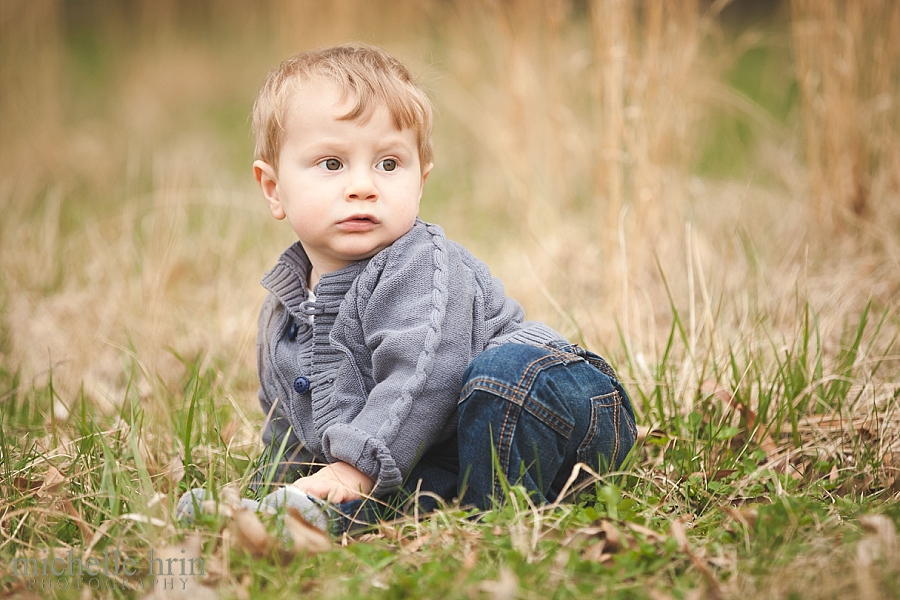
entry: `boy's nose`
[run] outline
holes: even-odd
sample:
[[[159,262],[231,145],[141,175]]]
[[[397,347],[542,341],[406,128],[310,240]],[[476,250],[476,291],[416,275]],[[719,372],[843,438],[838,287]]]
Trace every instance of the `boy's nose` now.
[[[370,174],[367,170],[361,169],[351,171],[347,187],[345,191],[345,196],[347,200],[376,200],[378,197],[378,191]]]

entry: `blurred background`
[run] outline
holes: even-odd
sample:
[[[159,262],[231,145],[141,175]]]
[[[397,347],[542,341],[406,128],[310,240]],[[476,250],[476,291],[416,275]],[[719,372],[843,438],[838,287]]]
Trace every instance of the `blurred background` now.
[[[304,0],[0,0],[0,375],[35,382],[53,376],[59,413],[80,393],[104,408],[117,406],[131,385],[144,390],[181,380],[185,356],[217,369],[223,388],[242,406],[254,405],[256,313],[264,295],[257,281],[293,239],[289,228],[272,220],[252,179],[248,113],[267,71],[293,52],[351,40],[381,45],[412,68],[436,105],[436,165],[423,198],[422,218],[435,221],[489,264],[532,318],[544,320],[571,338],[628,366],[628,380],[648,380],[678,321],[687,355],[719,347],[765,346],[775,354],[812,308],[827,356],[869,303],[884,312],[884,328],[897,331],[900,272],[900,3],[890,0],[715,0],[509,0],[308,1]]]

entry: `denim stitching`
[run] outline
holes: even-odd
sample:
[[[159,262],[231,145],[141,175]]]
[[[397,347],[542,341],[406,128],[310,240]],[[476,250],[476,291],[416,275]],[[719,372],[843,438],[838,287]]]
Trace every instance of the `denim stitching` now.
[[[606,409],[613,408],[614,433],[615,439],[613,452],[611,457],[613,462],[617,461],[619,445],[619,426],[620,422],[619,411],[621,407],[621,397],[617,390],[613,390],[613,392],[591,398],[591,425],[580,445],[578,452],[580,462],[587,463],[587,449],[599,430],[600,409]],[[613,402],[601,402],[609,398],[613,398]]]
[[[553,354],[545,355],[536,359],[526,366],[523,375],[518,384],[512,391],[512,399],[516,400],[508,403],[507,410],[498,440],[498,461],[501,465],[505,475],[509,475],[509,465],[511,458],[511,448],[512,434],[521,409],[524,405],[528,390],[532,389],[534,382],[541,371],[557,364],[565,364],[555,352]],[[495,496],[500,497],[502,491],[499,476],[494,486]],[[513,405],[520,407],[513,416],[514,422],[510,425],[510,417],[513,410]]]
[[[587,448],[590,444],[596,434],[597,428],[599,421],[599,413],[598,406],[592,397],[591,402],[591,422],[587,432],[578,449],[578,462],[587,463]]]
[[[571,436],[574,427],[566,422],[560,415],[543,404],[535,401],[530,398],[526,398],[527,402],[523,404],[517,402],[515,396],[516,390],[507,386],[496,380],[487,378],[479,378],[470,382],[465,389],[464,402],[474,391],[484,391],[521,407],[547,426],[567,438]]]
[[[621,399],[619,396],[618,391],[615,391],[616,396],[618,401],[616,403],[614,409],[614,434],[615,442],[613,451],[611,468],[616,468],[619,463],[620,433],[621,417],[620,413],[621,409]]]
[[[567,424],[564,418],[543,404],[535,401],[528,393],[532,388],[538,375],[545,370],[554,366],[567,364],[575,361],[569,360],[572,356],[564,353],[555,352],[539,357],[526,366],[521,379],[514,388],[492,378],[480,377],[469,382],[461,392],[462,402],[469,397],[473,391],[480,390],[488,392],[521,406],[542,422],[562,435],[568,437],[572,434],[573,427]]]
[[[500,477],[505,476],[509,473],[509,464],[511,452],[509,446],[511,443],[514,426],[510,427],[508,425],[514,407],[521,406],[514,402],[508,402],[506,412],[501,430],[498,436],[497,452],[498,462],[502,469],[502,474],[498,473],[494,483],[494,495],[498,498],[502,497],[502,489]],[[516,420],[518,415],[516,414]]]
[[[539,371],[533,367],[548,357],[540,357],[528,365],[525,370],[519,384],[513,391],[513,396],[517,401],[508,404],[506,413],[498,442],[498,461],[502,466],[504,475],[509,475],[509,465],[511,457],[511,447],[512,435],[515,423],[511,426],[508,426],[513,405],[520,406],[524,405],[525,394],[523,393],[523,384],[527,379],[528,385],[525,389],[530,389]],[[502,492],[499,477],[495,483],[495,496],[500,497]],[[518,420],[518,411],[516,411],[515,420]]]

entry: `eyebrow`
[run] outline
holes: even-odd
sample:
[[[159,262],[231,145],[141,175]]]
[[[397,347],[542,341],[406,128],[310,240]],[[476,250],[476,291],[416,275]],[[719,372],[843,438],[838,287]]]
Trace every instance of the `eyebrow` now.
[[[375,146],[377,152],[382,152],[400,148],[408,151],[412,153],[417,153],[417,146],[414,144],[410,144],[398,136],[391,135],[384,138],[378,142]],[[314,151],[321,147],[337,147],[341,149],[354,147],[354,143],[351,139],[334,137],[332,138],[322,138],[311,141],[306,147],[306,151]]]

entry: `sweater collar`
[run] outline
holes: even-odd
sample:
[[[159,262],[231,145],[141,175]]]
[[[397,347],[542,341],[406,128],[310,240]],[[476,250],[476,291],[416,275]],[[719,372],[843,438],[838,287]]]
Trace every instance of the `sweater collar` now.
[[[327,312],[336,312],[343,298],[356,278],[364,269],[370,259],[355,262],[331,273],[323,274],[315,288],[316,302],[308,303],[307,279],[311,264],[300,242],[295,242],[281,256],[276,264],[261,280],[261,284],[279,300],[294,317],[301,318],[310,314],[321,314]]]

